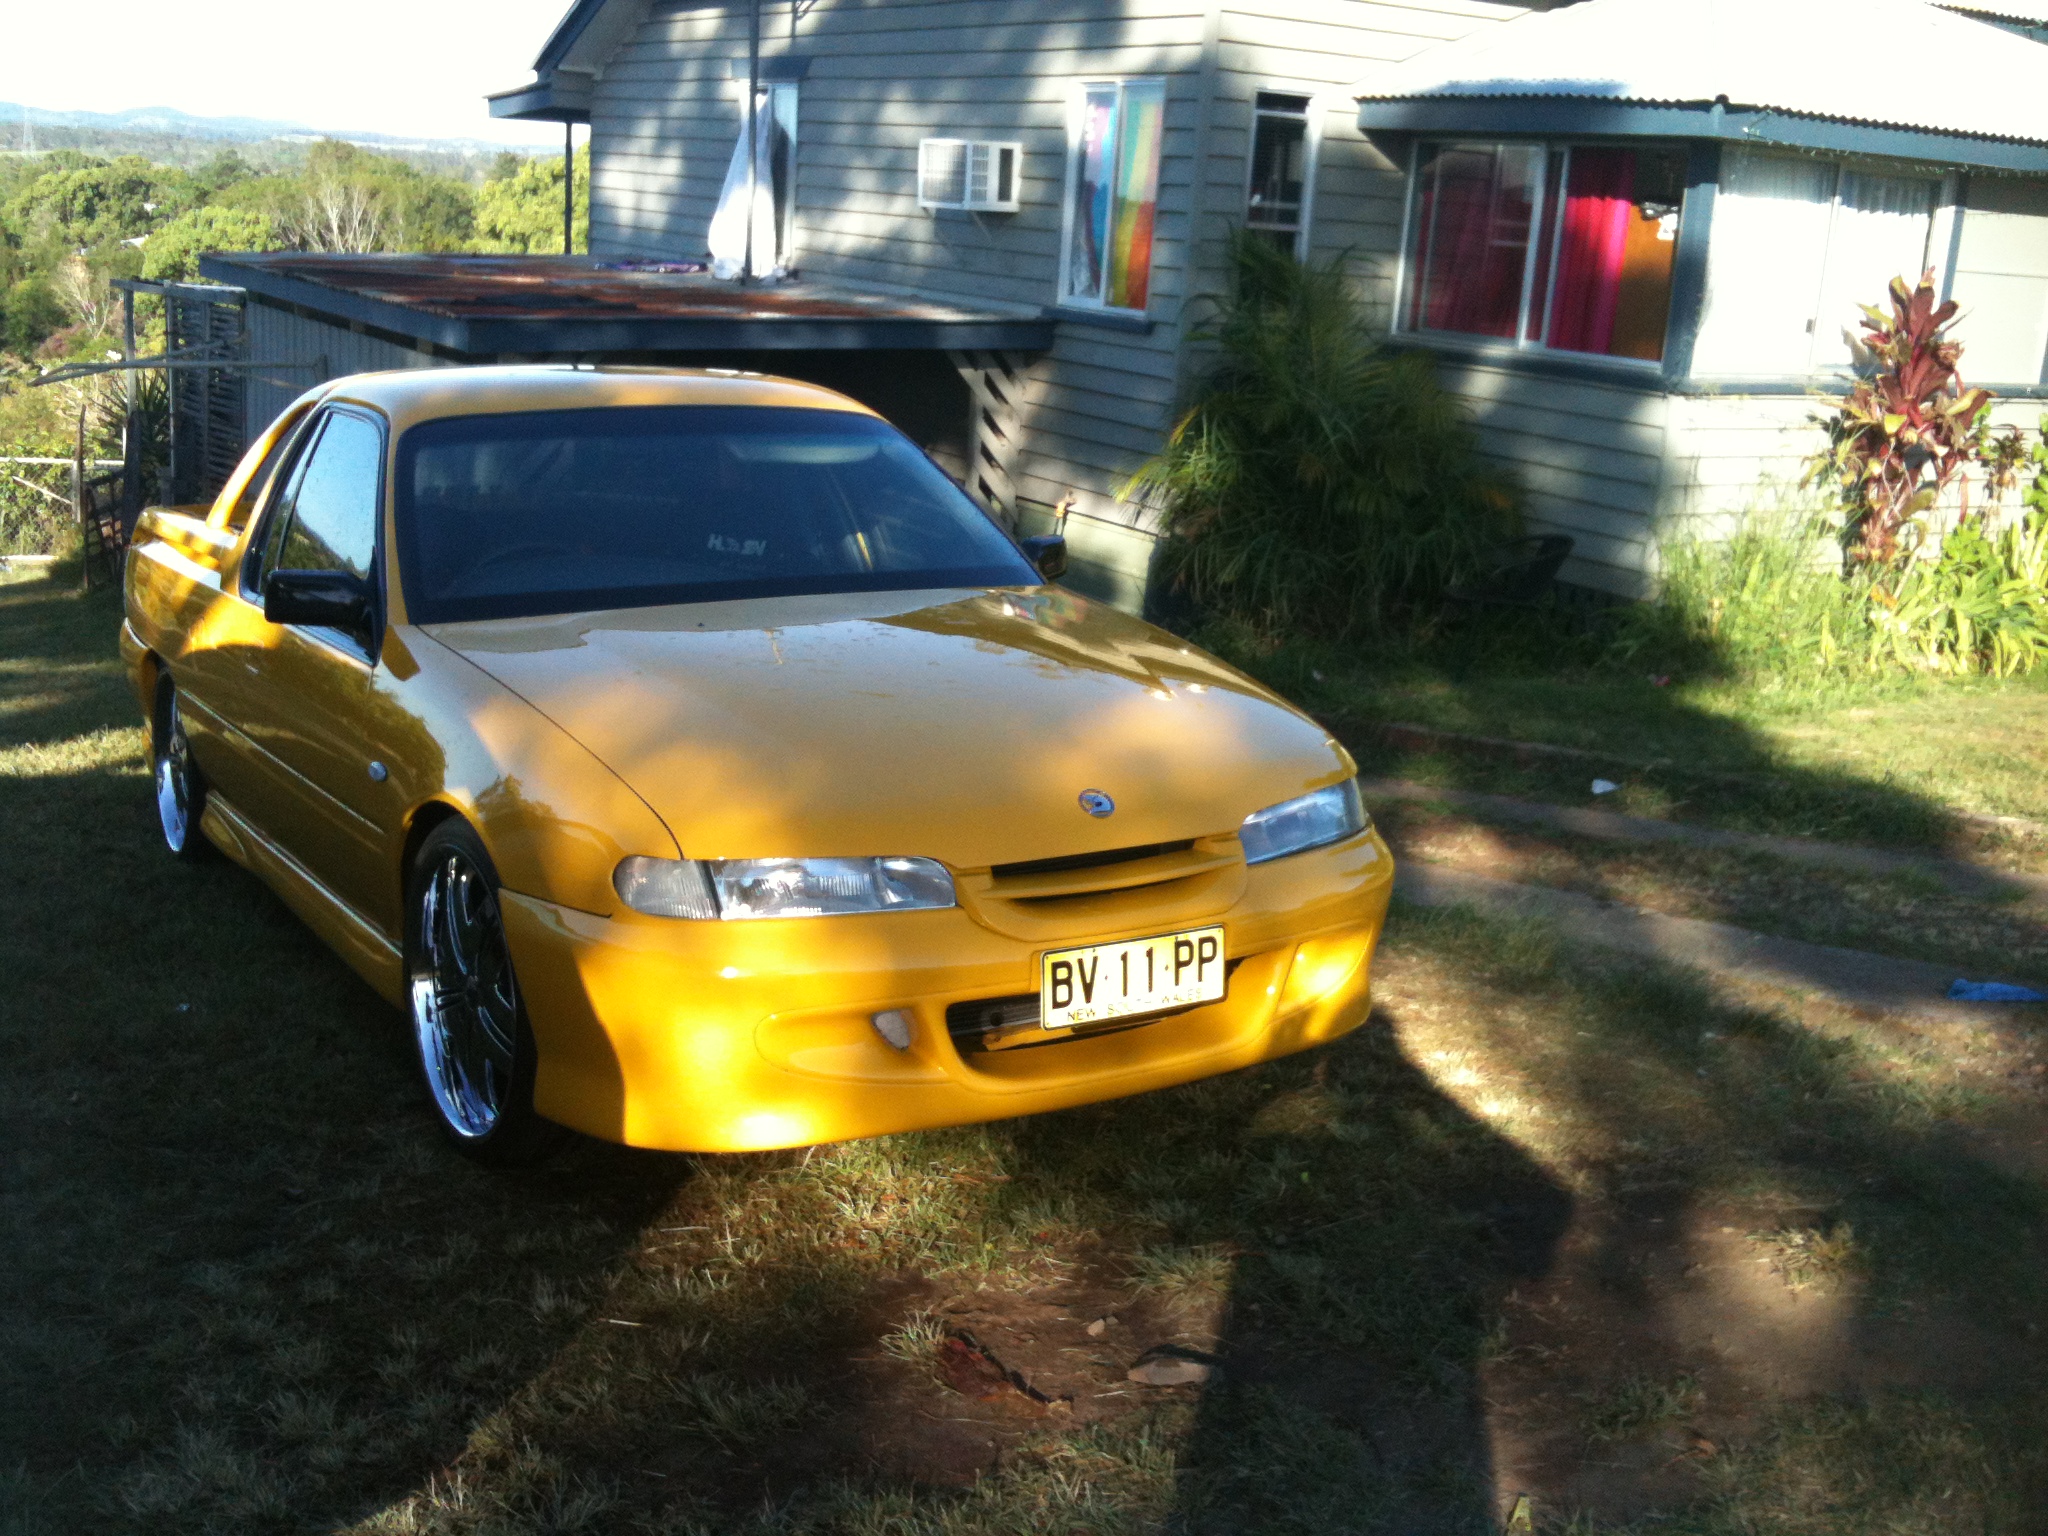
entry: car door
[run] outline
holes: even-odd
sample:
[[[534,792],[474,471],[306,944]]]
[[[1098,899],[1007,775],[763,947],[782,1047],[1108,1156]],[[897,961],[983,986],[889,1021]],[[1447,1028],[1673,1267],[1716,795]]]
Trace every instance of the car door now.
[[[217,593],[195,586],[191,598],[198,608],[186,629],[187,644],[173,660],[172,671],[181,693],[185,720],[201,769],[213,790],[238,811],[264,825],[272,818],[275,775],[240,725],[254,683],[267,672],[267,654],[276,647],[278,632],[262,620],[260,599],[248,583],[230,574]],[[309,434],[310,412],[301,412],[277,430],[261,464],[248,478],[228,518],[228,526],[238,532],[278,501]],[[255,554],[245,554],[244,560],[253,570]]]
[[[313,426],[314,434],[249,551],[254,564],[244,579],[245,596],[260,605],[264,581],[273,570],[338,571],[365,582],[377,593],[378,616],[362,635],[314,626],[274,626],[274,643],[254,655],[256,672],[247,679],[236,722],[261,756],[271,779],[263,829],[337,896],[380,928],[388,928],[393,902],[385,853],[395,829],[396,809],[372,743],[384,733],[369,727],[379,708],[377,667],[382,625],[381,539],[385,424],[368,411],[330,406]]]

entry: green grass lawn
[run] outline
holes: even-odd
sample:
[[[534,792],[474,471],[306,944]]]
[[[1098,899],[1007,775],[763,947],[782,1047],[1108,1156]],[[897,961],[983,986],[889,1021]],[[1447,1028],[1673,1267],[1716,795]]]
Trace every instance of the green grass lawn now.
[[[2014,817],[2048,825],[2048,671],[2018,679],[1902,677],[1865,683],[1814,685],[1652,675],[1597,661],[1589,643],[1564,636],[1548,649],[1542,633],[1501,620],[1427,648],[1378,652],[1296,647],[1265,655],[1238,647],[1233,659],[1329,718],[1374,771],[1583,804],[1596,774],[1622,785],[1610,808],[1800,835],[1956,850],[2036,865],[2048,856],[2048,836],[1968,825],[1957,813]],[[1407,722],[1450,732],[1592,750],[1602,756],[1582,762],[1509,761],[1499,756],[1393,749],[1372,739],[1372,726]]]
[[[251,879],[226,864],[180,868],[157,847],[140,731],[112,660],[113,602],[33,581],[0,589],[0,890],[0,1049],[0,1533],[672,1533],[957,1536],[968,1532],[1487,1533],[1525,1492],[1542,1531],[1723,1533],[2037,1532],[2048,1491],[2044,1058],[2026,1030],[1913,1027],[1736,995],[1666,969],[1578,954],[1539,928],[1399,912],[1378,966],[1376,1020],[1332,1049],[1168,1093],[1023,1121],[760,1156],[680,1158],[580,1143],[539,1171],[493,1175],[452,1156],[433,1135],[400,1022]],[[1207,1386],[1144,1387],[1125,1373],[1161,1344],[1221,1359]]]

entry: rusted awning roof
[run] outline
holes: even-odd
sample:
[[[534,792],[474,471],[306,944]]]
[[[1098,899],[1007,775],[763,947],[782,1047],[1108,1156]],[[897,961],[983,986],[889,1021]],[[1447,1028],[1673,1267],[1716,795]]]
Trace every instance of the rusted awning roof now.
[[[687,269],[694,263],[608,262],[581,256],[494,256],[267,253],[210,255],[201,259],[203,276],[244,288],[253,298],[368,327],[470,357],[766,350],[1042,350],[1052,343],[1052,324],[1037,310],[1021,306],[964,305],[809,281],[742,286]]]

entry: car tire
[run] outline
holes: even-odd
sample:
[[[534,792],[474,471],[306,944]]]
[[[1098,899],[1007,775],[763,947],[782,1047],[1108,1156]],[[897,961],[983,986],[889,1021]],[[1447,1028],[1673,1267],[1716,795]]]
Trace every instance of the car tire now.
[[[421,842],[408,873],[404,945],[407,1008],[428,1096],[444,1133],[462,1153],[482,1163],[503,1167],[528,1165],[543,1158],[559,1144],[564,1132],[537,1114],[531,1103],[537,1050],[512,968],[499,899],[499,880],[481,840],[468,824],[452,818],[434,827]]]
[[[190,863],[203,859],[212,849],[201,828],[208,786],[194,756],[184,725],[178,690],[167,671],[159,676],[151,724],[151,763],[160,831],[171,854]]]

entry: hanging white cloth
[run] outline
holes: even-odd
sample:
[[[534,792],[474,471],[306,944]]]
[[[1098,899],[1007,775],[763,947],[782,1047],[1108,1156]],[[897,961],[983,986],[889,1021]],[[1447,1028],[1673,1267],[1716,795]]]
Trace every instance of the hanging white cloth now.
[[[792,90],[770,86],[757,93],[755,117],[755,152],[750,174],[746,127],[742,124],[717,206],[709,225],[708,244],[713,275],[724,280],[738,279],[747,268],[748,212],[751,204],[753,234],[751,277],[782,277],[787,270],[780,238],[779,189],[785,199],[793,124],[785,125],[780,119],[794,115]]]

